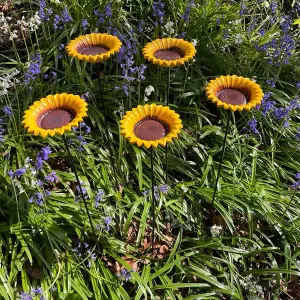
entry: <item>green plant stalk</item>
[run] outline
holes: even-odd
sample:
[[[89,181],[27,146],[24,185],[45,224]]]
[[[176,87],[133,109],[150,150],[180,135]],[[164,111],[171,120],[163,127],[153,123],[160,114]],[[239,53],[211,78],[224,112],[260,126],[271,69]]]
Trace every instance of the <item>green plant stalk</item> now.
[[[282,215],[282,220],[284,217],[284,216],[289,208],[292,202],[293,201],[297,191],[297,187],[296,189],[295,187],[294,192],[290,201],[289,202],[289,203]]]
[[[118,186],[116,173],[116,169],[113,162],[113,155],[111,146],[109,133],[108,128],[106,113],[104,102],[103,91],[103,87],[102,89],[100,74],[99,63],[96,63],[96,68],[100,93],[101,100],[102,110],[104,117],[105,133],[108,145],[110,163],[114,173],[114,176],[115,186],[118,191]]]
[[[152,253],[154,252],[154,248],[155,232],[155,203],[154,186],[155,182],[154,181],[154,171],[153,164],[154,166],[153,159],[153,147],[150,148],[151,166],[151,183],[152,201],[152,242],[151,240]]]
[[[70,162],[72,168],[74,172],[77,183],[77,184],[79,187],[80,192],[88,217],[92,230],[96,238],[96,236],[97,236],[93,225],[89,210],[87,204],[87,203],[84,196],[81,184],[79,180],[79,179],[76,168],[71,155],[70,151],[65,135],[62,135],[63,140],[65,145]]]
[[[217,176],[215,184],[214,189],[212,200],[212,206],[214,206],[214,203],[217,187],[220,175],[221,167],[223,161],[226,145],[226,141],[229,127],[231,116],[229,110],[227,117],[227,122],[225,132],[223,143],[222,150],[221,159],[218,168]]]
[[[169,104],[170,87],[170,72],[171,68],[168,68],[167,77],[167,88],[166,103],[167,107]],[[165,181],[167,185],[168,179],[168,146],[166,143],[165,150],[165,167],[166,177]]]

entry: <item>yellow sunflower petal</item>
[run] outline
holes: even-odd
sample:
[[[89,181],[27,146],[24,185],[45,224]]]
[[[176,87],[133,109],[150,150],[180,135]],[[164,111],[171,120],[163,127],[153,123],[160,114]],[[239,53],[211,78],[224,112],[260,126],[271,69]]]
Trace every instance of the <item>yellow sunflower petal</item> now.
[[[210,81],[205,88],[206,94],[208,99],[217,104],[218,107],[222,107],[225,109],[235,111],[249,110],[255,106],[260,104],[262,100],[264,95],[260,85],[250,80],[250,79],[235,75],[229,75],[225,76],[221,76]],[[228,90],[233,91],[238,95],[242,95],[242,98],[238,99],[237,98],[233,100],[233,96],[227,98],[226,103],[220,96],[221,92],[224,93],[229,93]],[[243,98],[247,100],[241,100]]]
[[[157,64],[163,67],[173,67],[178,66],[183,64],[187,61],[192,60],[196,53],[196,50],[193,44],[188,42],[181,39],[171,38],[165,38],[159,39],[153,41],[149,43],[143,48],[142,53],[145,59],[146,59],[154,64]],[[165,57],[158,53],[167,52],[172,55],[169,57]]]
[[[68,55],[77,59],[92,63],[102,62],[106,60],[115,53],[120,51],[122,44],[120,40],[117,37],[103,33],[91,33],[93,34],[88,34],[84,36],[81,36],[70,41],[70,42],[66,48]],[[89,51],[86,50],[89,49]]]
[[[86,115],[87,107],[87,103],[77,95],[63,93],[61,94],[49,95],[45,98],[43,98],[39,101],[35,101],[24,114],[22,123],[29,133],[34,133],[34,135],[40,135],[44,138],[49,135],[53,137],[56,133],[62,135],[66,131],[70,130],[74,126],[78,126],[78,123],[81,122]],[[44,125],[42,123],[47,117],[47,121]]]
[[[138,107],[132,109],[132,111],[127,111],[120,123],[120,131],[123,136],[128,139],[130,143],[135,144],[140,147],[143,146],[147,148],[154,147],[159,147],[157,145],[166,146],[166,143],[177,137],[182,127],[180,116],[168,107],[154,104],[147,104],[143,106],[139,105]],[[142,130],[137,128],[142,125]]]

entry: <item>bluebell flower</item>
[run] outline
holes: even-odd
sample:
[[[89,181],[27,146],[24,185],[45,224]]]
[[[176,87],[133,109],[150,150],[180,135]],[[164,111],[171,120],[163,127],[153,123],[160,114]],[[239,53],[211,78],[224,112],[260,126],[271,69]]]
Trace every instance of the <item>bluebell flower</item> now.
[[[62,42],[58,48],[59,51],[60,49],[60,51],[64,49],[65,46]]]
[[[43,194],[39,192],[35,193],[32,197],[30,197],[28,201],[29,203],[33,203],[35,200],[36,204],[37,204],[41,206],[43,203]]]
[[[89,97],[89,92],[85,92],[87,93],[82,94],[81,97],[83,100],[88,101]]]
[[[49,190],[45,190],[45,196],[47,197],[51,195],[51,191]]]
[[[14,172],[11,170],[7,172],[7,176],[8,174],[12,180],[14,177]]]
[[[299,188],[300,186],[300,181],[297,181],[293,183],[291,187],[293,190],[294,188],[294,190]]]
[[[224,29],[223,33],[224,31],[223,38],[226,39],[229,37],[229,33],[228,29]]]
[[[111,6],[111,2],[107,2],[109,3],[106,5],[104,9],[104,13],[107,18],[111,18],[113,14],[112,11]]]
[[[42,60],[41,55],[40,53],[36,53],[32,55],[31,56],[29,65],[25,74],[25,78],[24,82],[27,86],[31,81],[34,81],[41,72],[41,68]]]
[[[63,25],[72,21],[72,17],[71,17],[67,8],[67,6],[65,6],[62,12],[61,21]]]
[[[41,20],[45,21],[49,21],[50,18],[49,17],[52,13],[52,9],[47,9],[46,5],[46,1],[44,0],[40,0],[39,4],[39,8],[38,15],[41,19]]]
[[[41,287],[36,288],[38,289],[33,289],[33,293],[35,293],[36,295],[40,295],[44,292],[43,291]]]
[[[123,269],[122,268],[121,273],[122,274],[118,275],[120,279],[125,280],[123,281],[127,281],[131,279],[131,277],[132,277],[130,272],[125,269]]]
[[[31,295],[25,292],[21,292],[20,294],[21,300],[32,300],[33,299]]]
[[[58,25],[59,25],[61,19],[59,15],[56,14],[54,17],[53,22],[53,27],[55,31],[58,29]]]
[[[265,34],[265,30],[266,29],[262,28],[259,30],[259,34],[262,36],[266,35]]]
[[[2,109],[2,110],[6,116],[11,116],[13,113],[11,107],[7,106],[4,106]]]
[[[49,182],[54,183],[58,181],[58,178],[55,171],[53,171],[45,177],[45,180]]]
[[[81,24],[82,30],[86,30],[88,25],[88,21],[85,19],[84,18],[81,22]]]
[[[26,168],[19,168],[21,169],[17,169],[14,173],[14,176],[18,178],[19,178],[26,172]]]
[[[243,14],[247,13],[247,8],[242,0],[241,7],[239,13],[240,16],[245,15]]]
[[[160,191],[164,194],[166,194],[168,192],[169,188],[170,187],[166,184],[164,184],[160,186]]]
[[[247,123],[248,127],[249,127],[250,131],[251,132],[255,134],[258,134],[259,132],[257,129],[257,121],[254,117],[252,120]]]
[[[112,218],[110,217],[106,217],[104,221],[105,226],[105,230],[108,231],[110,230],[110,225],[112,221]]]
[[[94,206],[97,208],[99,206],[99,202],[103,200],[103,196],[105,196],[105,194],[103,190],[101,189],[100,189],[97,194],[95,198],[95,202]]]
[[[278,6],[278,5],[277,1],[273,0],[270,4],[271,13],[274,14]]]
[[[157,1],[154,1],[152,6],[153,10],[153,16],[157,18],[159,24],[163,25],[163,17],[165,14],[164,10],[165,4],[161,2],[163,1],[161,0]]]
[[[300,180],[300,173],[299,172],[295,174],[295,179]]]
[[[296,84],[296,86],[299,90],[300,88],[300,82],[299,80]]]
[[[45,146],[47,147],[43,147],[39,153],[38,152],[36,163],[36,168],[37,170],[41,170],[43,167],[43,163],[48,160],[49,156],[51,153],[52,152],[49,146]]]
[[[129,88],[128,84],[123,83],[122,85],[122,89],[126,96],[130,95],[129,94]]]
[[[266,83],[273,88],[275,87],[275,83],[274,79],[268,79],[267,81],[266,79]]]
[[[143,31],[144,21],[139,21],[137,27],[139,33],[142,33]]]
[[[181,15],[181,17],[184,21],[186,24],[189,20],[189,15],[191,11],[191,7],[195,6],[194,0],[189,0],[189,1],[186,7],[185,11],[183,15]]]

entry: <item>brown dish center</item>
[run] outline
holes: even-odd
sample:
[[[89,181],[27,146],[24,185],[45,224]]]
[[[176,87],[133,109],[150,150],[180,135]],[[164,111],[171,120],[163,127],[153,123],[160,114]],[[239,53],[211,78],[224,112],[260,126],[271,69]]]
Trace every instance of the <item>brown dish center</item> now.
[[[85,46],[78,47],[77,51],[81,54],[86,55],[98,55],[104,53],[108,51],[108,49],[102,45],[90,45],[92,46],[84,47]]]
[[[223,89],[218,95],[218,99],[228,104],[237,105],[243,105],[247,103],[247,99],[245,95],[241,92],[237,90],[231,89]]]
[[[158,120],[149,118],[144,118],[139,122],[135,125],[134,132],[136,136],[140,139],[148,141],[152,141],[161,139],[162,138],[167,134],[168,134],[169,130],[168,126],[162,122]]]
[[[179,59],[185,56],[184,55],[183,51],[180,48],[176,47],[171,47],[171,48],[163,50],[158,50],[154,55],[155,58],[163,60],[174,60]]]
[[[66,125],[71,121],[73,120],[75,115],[73,111],[68,110],[64,109],[54,109],[56,110],[49,111],[39,119],[39,126],[44,129],[52,129],[59,128]]]

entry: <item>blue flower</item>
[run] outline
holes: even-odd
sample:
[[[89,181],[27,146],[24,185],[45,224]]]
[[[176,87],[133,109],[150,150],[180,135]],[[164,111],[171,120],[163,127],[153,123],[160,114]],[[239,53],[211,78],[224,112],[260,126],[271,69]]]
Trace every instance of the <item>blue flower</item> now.
[[[37,295],[41,295],[43,292],[42,288],[40,287],[36,288],[38,289],[34,289],[32,290],[34,294],[35,293]]]
[[[43,163],[48,160],[49,156],[51,153],[52,152],[49,146],[45,146],[47,147],[43,147],[40,152],[39,152],[37,156],[36,167],[37,170],[41,170],[43,167]]]
[[[110,217],[106,217],[104,221],[105,226],[105,230],[108,231],[110,230],[110,225],[112,221],[112,218]]]
[[[49,182],[53,183],[58,181],[58,178],[55,171],[53,171],[45,177],[45,180]]]
[[[46,9],[46,4],[45,0],[40,0],[39,4],[39,8],[38,15],[43,21],[49,21],[50,18],[49,17],[52,13],[52,9]]]
[[[63,25],[72,21],[72,17],[69,14],[69,10],[68,12],[67,6],[65,6],[62,12],[61,20]]]
[[[84,18],[81,22],[82,29],[85,30],[86,30],[86,29],[88,25],[88,21],[85,19]]]
[[[271,2],[270,5],[271,13],[274,14],[278,6],[278,4],[275,0]]]
[[[29,294],[25,292],[21,292],[20,294],[21,300],[32,300],[32,296]]]
[[[11,107],[7,106],[4,106],[2,109],[2,110],[6,116],[11,116],[13,112],[12,111]]]
[[[164,184],[160,186],[160,191],[164,194],[168,192],[169,188],[170,187],[166,184]]]
[[[56,29],[57,31],[58,25],[60,21],[61,20],[59,15],[56,14],[54,17],[53,22],[53,27],[56,32]]]
[[[101,189],[100,189],[97,194],[95,198],[95,205],[93,205],[97,208],[99,206],[99,202],[103,200],[103,196],[105,196],[105,192]]]
[[[7,172],[7,176],[8,174],[12,180],[14,177],[15,176],[13,171],[11,170]]]
[[[132,277],[130,272],[125,269],[123,269],[122,268],[121,273],[122,274],[118,275],[120,279],[127,281],[131,279],[131,277]]]
[[[157,1],[154,1],[152,6],[153,10],[153,16],[157,18],[158,19],[158,23],[163,24],[163,16],[165,15],[164,8],[165,4],[161,2],[163,1],[161,0]]]
[[[113,14],[112,11],[111,6],[111,2],[107,2],[109,3],[105,6],[104,11],[105,15],[107,18],[111,18]]]
[[[41,68],[42,60],[41,55],[40,53],[36,53],[32,55],[31,54],[30,60],[29,67],[28,65],[27,71],[25,74],[25,78],[24,82],[27,86],[31,81],[34,81],[41,72]]]
[[[19,168],[21,169],[17,169],[14,173],[14,176],[18,178],[19,178],[26,172],[26,168]]]
[[[183,15],[181,15],[181,17],[184,21],[186,24],[189,20],[189,16],[191,9],[191,7],[195,6],[194,0],[189,0],[189,1],[186,7],[185,11]]]
[[[246,124],[249,126],[250,132],[255,133],[253,134],[258,134],[259,132],[257,129],[257,120],[254,118]]]

